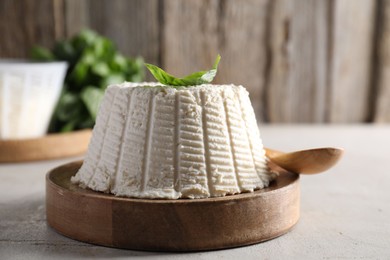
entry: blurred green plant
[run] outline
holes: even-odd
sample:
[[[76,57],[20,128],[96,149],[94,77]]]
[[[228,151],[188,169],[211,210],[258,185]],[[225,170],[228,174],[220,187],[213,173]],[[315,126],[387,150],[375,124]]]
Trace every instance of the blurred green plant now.
[[[84,30],[70,39],[57,42],[52,50],[37,46],[32,48],[31,55],[32,59],[40,61],[57,61],[55,60],[67,61],[69,65],[67,72],[63,89],[61,95],[50,124],[49,132],[66,132],[86,128],[92,128],[95,122],[96,117],[99,104],[103,97],[104,92],[108,85],[126,81],[137,82],[144,80],[144,63],[142,58],[128,58],[119,53],[112,41],[90,30]]]

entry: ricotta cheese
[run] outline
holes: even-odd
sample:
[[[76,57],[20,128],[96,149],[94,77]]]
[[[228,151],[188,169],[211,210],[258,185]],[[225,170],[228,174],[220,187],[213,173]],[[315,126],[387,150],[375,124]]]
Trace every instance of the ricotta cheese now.
[[[248,92],[242,86],[205,84],[197,86],[174,88],[155,83],[124,83],[122,84],[109,86],[102,101],[86,157],[82,166],[71,181],[82,187],[126,197],[158,199],[199,198],[215,197],[244,192],[249,192],[266,187],[275,176],[268,171],[265,154]]]

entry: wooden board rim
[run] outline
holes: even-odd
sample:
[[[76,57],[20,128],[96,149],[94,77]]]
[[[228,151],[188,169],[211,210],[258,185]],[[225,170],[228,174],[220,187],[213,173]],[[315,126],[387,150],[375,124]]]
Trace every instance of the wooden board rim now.
[[[43,137],[39,138],[22,139],[0,140],[0,163],[23,162],[55,159],[80,155],[84,154],[87,150],[92,133],[92,129],[85,129],[67,133],[61,133],[49,134]]]
[[[69,179],[83,163],[79,161],[60,166],[50,171],[46,177],[46,208],[48,224],[62,235],[81,241],[99,245],[139,250],[158,251],[201,251],[235,247],[253,244],[275,238],[288,232],[297,222],[299,218],[299,175],[291,173],[283,172],[272,185],[268,188],[254,192],[215,198],[202,199],[156,200],[116,197],[112,195],[82,189],[70,183]],[[203,216],[201,222],[196,216]],[[235,212],[234,216],[230,216],[230,212]]]

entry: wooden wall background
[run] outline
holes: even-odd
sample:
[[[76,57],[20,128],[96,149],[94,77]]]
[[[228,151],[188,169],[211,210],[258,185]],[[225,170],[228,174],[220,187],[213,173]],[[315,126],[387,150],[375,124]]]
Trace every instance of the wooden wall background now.
[[[209,68],[219,52],[223,56],[216,82],[242,84],[248,89],[258,118],[266,122],[339,123],[390,122],[390,0],[224,0],[42,0],[38,1],[20,0],[1,0],[0,5],[0,57],[28,57],[28,51],[32,45],[38,44],[50,47],[56,40],[73,35],[85,27],[91,28],[113,39],[124,54],[132,56],[141,55],[148,62],[157,64],[175,75],[181,76],[197,70]]]

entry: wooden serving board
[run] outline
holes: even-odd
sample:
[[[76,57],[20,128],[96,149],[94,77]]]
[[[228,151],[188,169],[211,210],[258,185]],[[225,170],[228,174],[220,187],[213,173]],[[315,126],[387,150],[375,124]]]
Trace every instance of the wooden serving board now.
[[[0,140],[0,163],[9,162],[20,162],[29,161],[46,160],[66,157],[80,155],[84,154],[87,150],[92,131],[89,129],[81,130],[68,133],[50,134],[41,138],[10,140]]]
[[[47,220],[49,225],[61,234],[77,240],[99,245],[122,248],[141,250],[164,251],[195,251],[227,248],[253,244],[274,238],[286,233],[297,223],[299,216],[299,175],[287,172],[281,172],[279,176],[268,188],[254,192],[217,198],[200,199],[156,200],[124,198],[80,188],[70,182],[70,178],[74,175],[83,163],[79,161],[55,168],[46,175],[46,200]]]

